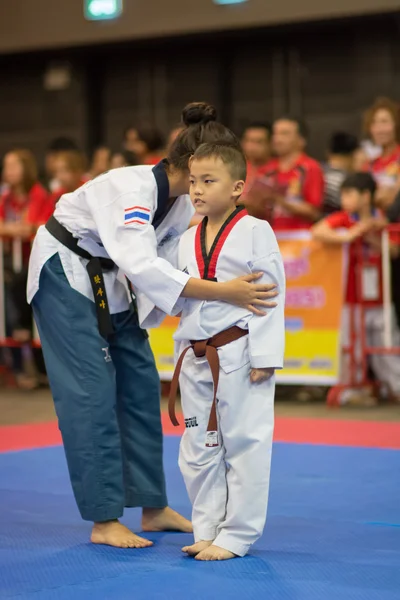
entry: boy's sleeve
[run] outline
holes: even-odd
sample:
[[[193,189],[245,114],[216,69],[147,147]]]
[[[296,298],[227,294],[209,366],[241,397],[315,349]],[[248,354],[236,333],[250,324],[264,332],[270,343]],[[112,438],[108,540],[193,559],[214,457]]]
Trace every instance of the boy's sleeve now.
[[[251,265],[252,272],[263,272],[263,277],[256,283],[273,283],[277,285],[278,295],[275,299],[277,306],[273,308],[268,308],[266,316],[252,316],[249,322],[249,339],[250,361],[252,368],[272,368],[279,369],[283,368],[284,359],[285,337],[284,307],[285,301],[285,276],[283,260],[278,247],[274,233],[268,224],[264,222],[263,227],[257,226],[253,233],[253,261]],[[260,239],[262,235],[265,239]]]
[[[345,212],[341,211],[337,211],[329,215],[323,219],[323,222],[329,226],[332,229],[348,228],[350,224],[348,216]]]

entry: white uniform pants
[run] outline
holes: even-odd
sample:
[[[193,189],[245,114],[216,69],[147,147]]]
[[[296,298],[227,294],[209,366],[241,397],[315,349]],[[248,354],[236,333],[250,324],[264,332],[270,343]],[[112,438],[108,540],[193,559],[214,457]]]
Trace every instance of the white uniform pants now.
[[[383,334],[384,324],[383,313],[383,309],[379,307],[366,309],[364,324],[361,324],[360,313],[360,308],[356,305],[354,314],[355,322],[356,341],[355,354],[357,363],[360,363],[361,357],[360,325],[365,327],[366,344],[371,347],[381,347],[384,345]],[[370,363],[373,371],[377,379],[388,386],[394,394],[400,395],[400,355],[393,355],[375,354],[370,356]],[[347,347],[350,342],[350,307],[345,305],[342,318],[342,344]],[[392,343],[394,347],[400,346],[400,333],[394,311],[392,309]],[[350,381],[349,362],[349,355],[344,355],[342,362],[342,374],[341,379],[346,383]],[[357,369],[356,382],[359,383],[361,379],[361,369]]]
[[[180,378],[182,404],[186,425],[180,448],[179,464],[193,508],[192,517],[195,541],[214,540],[214,544],[243,557],[250,547],[262,534],[266,518],[269,488],[274,419],[274,404],[275,378],[259,384],[251,384],[250,379],[250,367],[247,349],[248,341],[247,336],[218,349],[221,365],[217,399],[219,447],[205,447],[206,436],[213,396],[213,388],[211,371],[206,358],[196,358],[192,350],[188,352],[184,361]]]

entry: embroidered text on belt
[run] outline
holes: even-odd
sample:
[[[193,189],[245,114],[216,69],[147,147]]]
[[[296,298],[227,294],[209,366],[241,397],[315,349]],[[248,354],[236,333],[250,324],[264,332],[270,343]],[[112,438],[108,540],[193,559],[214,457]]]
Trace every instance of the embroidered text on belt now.
[[[205,356],[209,364],[212,375],[214,392],[212,405],[207,430],[207,441],[206,446],[211,447],[218,446],[218,432],[216,402],[219,379],[219,375],[220,363],[217,349],[239,339],[248,334],[248,331],[234,326],[206,340],[191,341],[191,345],[186,348],[181,354],[176,365],[171,385],[168,408],[170,419],[174,426],[180,425],[176,416],[175,407],[175,403],[179,381],[179,377],[184,359],[188,350],[193,349],[195,356],[198,358]]]
[[[99,330],[100,334],[105,338],[112,334],[114,330],[111,318],[105,286],[103,271],[111,271],[115,266],[114,262],[110,259],[99,257],[94,257],[78,245],[79,240],[52,216],[45,225],[50,234],[71,251],[88,261],[86,268],[90,281],[94,297]]]

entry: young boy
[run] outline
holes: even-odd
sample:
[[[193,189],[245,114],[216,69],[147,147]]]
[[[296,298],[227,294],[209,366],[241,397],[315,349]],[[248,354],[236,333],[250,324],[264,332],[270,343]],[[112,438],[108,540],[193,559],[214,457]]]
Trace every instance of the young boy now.
[[[283,263],[275,236],[269,224],[249,216],[244,208],[236,206],[245,186],[246,162],[243,153],[235,148],[218,145],[202,144],[195,153],[190,164],[190,195],[197,214],[204,219],[199,225],[188,230],[180,239],[178,267],[193,277],[217,281],[225,281],[242,273],[263,272],[261,281],[278,284],[277,306],[261,316],[252,315],[250,311],[217,301],[185,300],[179,326],[174,337],[179,346],[180,355],[171,389],[170,414],[175,425],[174,399],[179,377],[182,405],[186,427],[181,443],[179,463],[193,508],[192,514],[195,543],[182,550],[199,560],[223,560],[245,555],[253,543],[262,535],[267,511],[274,418],[275,369],[283,368],[285,279]]]
[[[361,299],[356,280],[356,268],[357,252],[354,242],[362,237],[364,242],[363,253],[368,255],[369,263],[373,265],[379,274],[380,264],[380,258],[379,254],[380,244],[378,230],[382,227],[383,222],[376,213],[374,206],[374,199],[377,187],[373,177],[368,173],[359,172],[348,176],[342,184],[341,195],[342,210],[333,213],[312,227],[313,238],[320,241],[333,244],[350,244],[348,276],[343,324],[343,345],[349,345],[349,305],[356,305],[356,312]],[[387,384],[396,398],[400,401],[400,361],[397,355],[372,354],[370,358],[371,366],[377,378],[382,382]],[[366,342],[368,346],[383,346],[383,313],[380,305],[365,309]],[[400,346],[400,335],[394,314],[392,320],[392,337],[394,346]],[[363,279],[363,284],[375,285],[373,281],[367,281],[368,271]],[[393,256],[398,252],[398,247],[394,245],[390,248]],[[359,320],[356,315],[356,326],[358,332]],[[351,397],[344,396],[342,400],[344,402]],[[377,297],[381,296],[377,288]],[[364,399],[368,404],[368,398]]]

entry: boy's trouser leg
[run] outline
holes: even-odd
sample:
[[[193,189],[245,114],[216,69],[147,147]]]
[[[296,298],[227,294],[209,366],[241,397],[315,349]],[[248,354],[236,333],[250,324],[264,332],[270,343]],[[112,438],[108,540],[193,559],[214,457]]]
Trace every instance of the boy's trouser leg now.
[[[180,445],[179,464],[192,505],[192,520],[195,541],[212,540],[216,537],[218,525],[222,522],[225,516],[227,497],[227,491],[225,465],[223,458],[224,452],[222,445],[215,447],[205,447],[207,429],[212,403],[213,393],[212,378],[210,368],[205,358],[196,358],[190,349],[184,361],[180,377],[181,400],[186,426]]]
[[[40,280],[40,287],[32,303],[42,345],[50,384],[61,431],[74,495],[83,519],[98,522],[119,518],[122,514],[125,501],[120,433],[117,418],[115,369],[113,363],[108,360],[107,344],[99,333],[94,303],[70,287],[57,253],[43,267]]]
[[[121,436],[124,480],[125,486],[125,505],[130,507],[135,506],[162,508],[167,505],[163,464],[163,443],[160,408],[160,383],[152,352],[144,332],[140,329],[136,315],[132,310],[112,316],[115,332],[110,338],[110,352],[116,372],[117,390],[117,412]]]
[[[223,441],[225,449],[226,474],[228,493],[226,517],[220,525],[214,544],[241,556],[245,555],[250,547],[262,534],[265,523],[268,502],[274,419],[275,376],[265,382],[253,384],[250,380],[250,365],[248,364],[227,374],[221,368],[218,398],[218,408]]]

